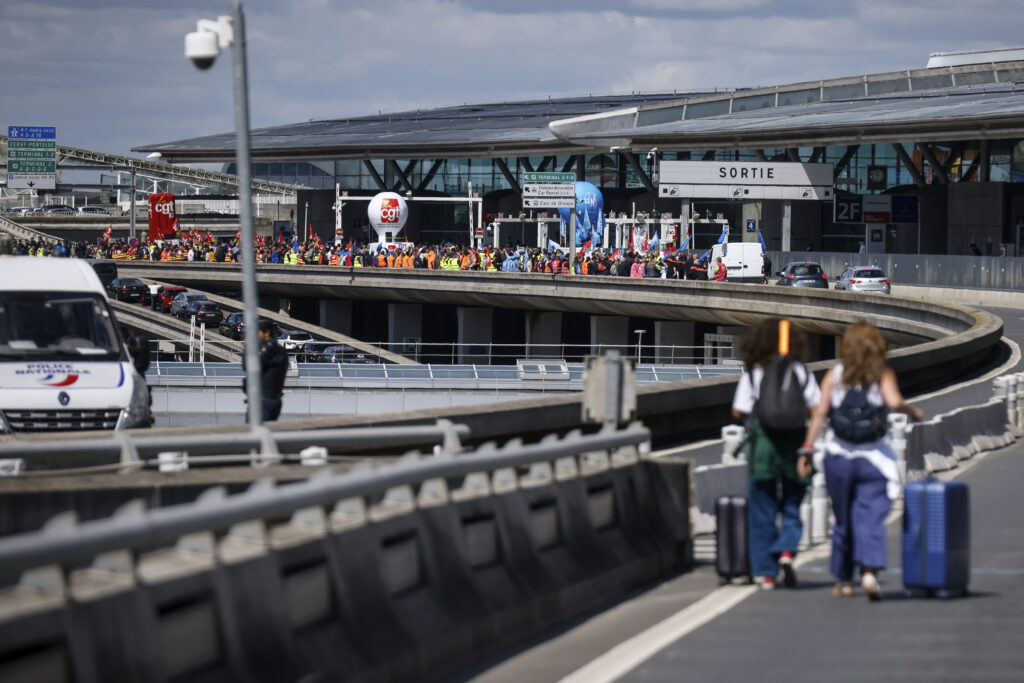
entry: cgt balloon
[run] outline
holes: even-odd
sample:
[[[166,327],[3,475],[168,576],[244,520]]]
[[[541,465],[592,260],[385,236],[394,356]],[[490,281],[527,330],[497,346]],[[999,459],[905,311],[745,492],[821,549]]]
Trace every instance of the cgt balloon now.
[[[402,196],[393,192],[382,192],[374,196],[368,204],[368,218],[378,237],[378,241],[392,241],[405,225],[408,218],[408,205]]]

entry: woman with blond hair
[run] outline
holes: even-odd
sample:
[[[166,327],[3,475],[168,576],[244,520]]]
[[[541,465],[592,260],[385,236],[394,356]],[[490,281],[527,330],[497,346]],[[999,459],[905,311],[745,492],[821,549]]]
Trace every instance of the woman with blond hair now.
[[[827,373],[821,384],[823,400],[813,410],[802,450],[809,450],[828,417],[831,424],[825,438],[825,478],[835,517],[831,563],[831,571],[838,581],[832,592],[838,596],[851,596],[854,567],[860,566],[862,586],[871,602],[880,598],[877,574],[886,565],[886,542],[885,521],[893,501],[899,496],[901,485],[896,459],[887,431],[887,411],[899,411],[919,421],[924,413],[906,402],[899,389],[895,373],[886,364],[886,343],[879,330],[868,322],[858,321],[848,326],[843,335],[840,347],[840,363]]]

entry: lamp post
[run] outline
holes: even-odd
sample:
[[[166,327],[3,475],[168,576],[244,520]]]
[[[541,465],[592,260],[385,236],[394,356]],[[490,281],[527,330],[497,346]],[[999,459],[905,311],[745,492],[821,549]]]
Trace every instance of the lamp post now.
[[[258,354],[258,295],[255,272],[255,256],[251,201],[251,168],[245,32],[243,11],[239,0],[231,2],[231,15],[218,17],[217,21],[199,20],[196,32],[190,33],[185,37],[185,53],[199,69],[206,69],[212,66],[221,48],[231,47],[233,60],[233,93],[236,134],[236,160],[239,194],[239,215],[241,226],[241,242],[239,252],[242,256],[242,294],[245,325],[244,329],[247,403],[250,428],[255,429],[262,424],[261,405],[261,370]]]
[[[633,331],[638,337],[636,357],[636,363],[638,367],[641,363],[642,355],[642,338],[646,330],[644,329],[638,329]]]
[[[305,205],[304,224],[302,233],[304,237],[303,238],[304,243],[309,240],[309,224],[308,220],[309,206],[309,202],[306,200]]]

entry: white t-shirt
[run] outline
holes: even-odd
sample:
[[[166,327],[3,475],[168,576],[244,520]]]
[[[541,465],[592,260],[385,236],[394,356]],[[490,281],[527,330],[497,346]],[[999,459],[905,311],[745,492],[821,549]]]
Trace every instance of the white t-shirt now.
[[[760,385],[763,378],[763,368],[756,366],[750,372],[744,371],[737,385],[731,409],[743,414],[750,414],[758,397]],[[803,385],[803,392],[808,408],[812,408],[819,403],[821,396],[820,388],[813,374],[800,362],[794,362],[794,369],[796,376]]]

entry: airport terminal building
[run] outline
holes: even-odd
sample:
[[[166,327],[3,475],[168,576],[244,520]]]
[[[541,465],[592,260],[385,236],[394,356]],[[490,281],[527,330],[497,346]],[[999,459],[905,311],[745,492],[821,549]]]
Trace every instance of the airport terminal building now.
[[[601,189],[605,211],[627,218],[639,213],[671,214],[696,231],[699,218],[722,217],[742,239],[757,239],[751,227],[761,231],[769,249],[856,252],[874,235],[873,250],[894,253],[1019,254],[1024,224],[1024,49],[934,54],[925,68],[725,92],[664,93],[568,98],[457,106],[278,126],[252,131],[253,176],[311,187],[299,195],[297,206],[310,202],[309,222],[326,238],[334,235],[334,184],[352,197],[391,190],[412,198],[408,238],[415,241],[467,240],[470,215],[467,204],[415,203],[415,197],[480,195],[485,219],[532,214],[521,207],[525,172],[567,171]],[[746,197],[742,182],[731,185],[734,196],[672,196],[659,189],[661,164],[681,160],[753,164],[832,164],[833,194],[806,201]],[[852,195],[916,197],[920,207],[912,221],[877,225],[875,232],[837,216],[837,205]],[[233,171],[234,134],[224,134],[139,146],[134,151],[159,153],[169,162],[222,162]],[[342,216],[346,237],[362,238],[365,208],[352,201]]]

